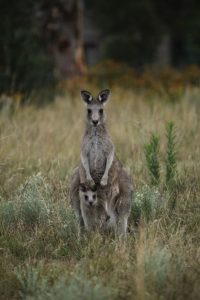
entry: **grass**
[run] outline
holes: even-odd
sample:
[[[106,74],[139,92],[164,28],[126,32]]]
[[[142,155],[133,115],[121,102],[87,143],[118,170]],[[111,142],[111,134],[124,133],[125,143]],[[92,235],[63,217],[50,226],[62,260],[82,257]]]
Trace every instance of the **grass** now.
[[[45,108],[37,108],[30,106],[19,108],[13,113],[1,112],[0,121],[0,291],[1,299],[56,299],[60,300],[69,299],[139,299],[198,299],[200,291],[200,275],[199,271],[200,263],[199,249],[200,239],[200,205],[199,201],[200,189],[200,170],[199,166],[200,148],[200,124],[199,120],[200,104],[198,100],[200,93],[198,89],[186,90],[178,101],[168,102],[162,97],[149,98],[121,88],[114,88],[112,92],[113,96],[107,108],[107,118],[109,130],[116,147],[117,154],[134,178],[135,193],[129,225],[129,233],[126,242],[116,240],[111,236],[103,236],[96,233],[89,236],[80,237],[77,228],[77,220],[69,204],[68,191],[68,181],[73,168],[78,164],[80,144],[84,123],[84,106],[80,99],[77,90],[73,97],[64,96]],[[166,133],[166,124],[172,121],[176,126],[176,166],[177,176],[173,177],[173,187],[160,183],[157,187],[149,185],[149,177],[144,148],[155,131],[160,137],[159,157],[162,162],[166,161],[167,142],[165,137]],[[159,169],[160,178],[165,178],[166,171],[165,164],[161,163]]]

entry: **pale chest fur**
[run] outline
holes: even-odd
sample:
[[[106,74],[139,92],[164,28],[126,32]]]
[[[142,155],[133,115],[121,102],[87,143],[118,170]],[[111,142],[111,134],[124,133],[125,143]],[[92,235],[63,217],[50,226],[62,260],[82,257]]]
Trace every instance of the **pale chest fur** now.
[[[109,150],[110,146],[111,148],[110,141],[104,136],[102,136],[97,133],[98,134],[92,134],[88,136],[87,137],[86,143],[84,144],[85,150],[85,152],[87,156],[89,164],[90,173],[93,179],[96,183],[99,183],[105,171],[106,166],[106,162]]]

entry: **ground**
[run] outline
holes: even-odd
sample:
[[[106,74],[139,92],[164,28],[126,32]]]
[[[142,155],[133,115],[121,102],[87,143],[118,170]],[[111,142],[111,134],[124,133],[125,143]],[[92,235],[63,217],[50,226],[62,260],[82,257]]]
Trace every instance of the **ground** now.
[[[200,204],[199,200],[200,192],[200,124],[199,120],[200,110],[200,91],[196,88],[186,89],[177,100],[175,96],[171,101],[162,95],[149,95],[115,87],[112,91],[112,97],[107,106],[107,125],[116,148],[117,155],[130,172],[134,180],[135,196],[133,200],[133,209],[129,222],[129,231],[126,242],[116,239],[111,235],[102,235],[95,233],[89,236],[79,236],[76,218],[69,204],[68,189],[69,177],[74,167],[78,164],[80,155],[80,143],[84,128],[84,105],[79,96],[78,90],[71,95],[67,94],[57,98],[55,102],[42,108],[27,105],[12,112],[2,110],[0,118],[0,287],[1,299],[149,299],[198,299],[200,292]],[[173,189],[165,186],[166,124],[170,121],[174,122],[176,130],[177,171]],[[151,186],[145,156],[144,145],[148,143],[152,131],[160,136],[161,183],[157,186]],[[134,220],[136,206],[140,211],[140,221]],[[144,203],[150,203],[151,208],[146,210]]]

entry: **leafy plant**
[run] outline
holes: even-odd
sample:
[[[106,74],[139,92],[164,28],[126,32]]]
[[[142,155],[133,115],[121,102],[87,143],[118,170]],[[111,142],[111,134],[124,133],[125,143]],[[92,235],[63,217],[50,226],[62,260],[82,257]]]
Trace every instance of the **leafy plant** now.
[[[16,225],[16,223],[18,220],[18,213],[15,202],[13,201],[6,201],[2,200],[0,203],[0,223],[3,228],[7,228]]]
[[[46,293],[46,295],[40,295],[40,297],[38,297],[38,300],[42,300],[45,296],[45,299],[51,300],[56,299],[61,300],[65,300],[67,295],[67,299],[72,300],[82,299],[85,300],[103,300],[110,299],[111,297],[111,291],[107,288],[103,287],[102,284],[98,284],[89,280],[83,278],[83,277],[79,276],[74,278],[73,278],[66,284],[64,279],[59,279],[53,287],[49,289],[48,293]]]
[[[20,188],[18,196],[20,216],[24,224],[32,226],[36,224],[43,223],[43,224],[47,222],[49,217],[50,209],[49,205],[50,205],[49,201],[50,197],[50,188],[45,182],[43,178],[40,173],[35,175],[34,175],[27,179],[25,183]]]
[[[166,151],[165,168],[166,172],[165,173],[165,182],[168,187],[172,185],[174,181],[175,177],[177,164],[176,159],[177,161],[176,139],[175,126],[173,122],[168,122],[166,126],[166,133],[167,143],[165,153]],[[153,133],[152,134],[149,143],[145,145],[145,154],[149,173],[152,186],[153,185],[158,185],[160,181],[160,171],[159,152],[160,140],[159,136]]]
[[[160,140],[158,136],[154,134],[152,134],[149,143],[145,145],[145,153],[147,164],[148,169],[151,180],[152,185],[158,185],[160,177],[160,173],[159,156],[159,152]]]
[[[131,212],[132,218],[136,223],[142,218],[147,221],[151,220],[157,217],[163,205],[163,201],[162,200],[161,195],[157,187],[150,187],[146,185],[147,186],[143,186],[140,190],[136,191],[133,203],[132,204],[132,208]]]
[[[170,260],[172,255],[167,247],[162,248],[158,246],[155,246],[151,249],[145,249],[145,259],[144,263],[145,275],[145,283],[151,286],[151,285],[155,285],[160,289],[164,288],[167,279],[170,274]]]
[[[165,168],[166,166],[166,185],[170,185],[173,183],[176,172],[176,159],[177,155],[176,146],[176,141],[175,126],[173,122],[169,122],[166,127],[167,146],[166,153]]]
[[[23,269],[17,269],[15,272],[17,278],[19,282],[21,287],[20,290],[20,294],[23,300],[24,299],[38,299],[39,295],[45,291],[47,290],[47,280],[43,278],[41,278],[40,273],[38,268],[35,268],[31,266],[26,265]]]
[[[15,271],[16,276],[20,284],[20,294],[22,299],[31,300],[44,300],[42,299],[51,300],[57,299],[59,300],[63,300],[67,299],[72,300],[80,299],[91,300],[99,300],[110,299],[112,294],[111,290],[105,287],[101,284],[91,280],[86,279],[83,275],[74,276],[67,281],[63,276],[59,276],[51,286],[47,276],[41,278],[41,273],[40,266],[36,267],[28,266],[24,267]]]

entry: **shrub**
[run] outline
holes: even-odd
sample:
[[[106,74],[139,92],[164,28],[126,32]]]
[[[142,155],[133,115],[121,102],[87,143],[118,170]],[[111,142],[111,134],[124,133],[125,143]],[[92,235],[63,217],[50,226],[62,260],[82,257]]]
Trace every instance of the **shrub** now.
[[[177,154],[176,149],[176,141],[175,126],[173,122],[169,122],[166,127],[167,146],[166,153],[165,168],[166,166],[166,185],[170,185],[173,183],[176,171],[176,158]]]
[[[10,226],[15,226],[18,220],[18,211],[15,202],[11,201],[6,202],[4,200],[0,202],[0,223],[3,228],[12,227]]]
[[[84,277],[78,276],[80,277],[72,278],[67,285],[64,280],[65,279],[60,279],[48,292],[45,296],[45,299],[50,300],[55,300],[53,299],[61,300],[65,300],[67,295],[67,300],[75,300],[79,299],[88,300],[102,300],[111,299],[111,291],[107,288],[103,287],[102,284],[93,283],[92,281],[82,278]],[[44,295],[39,295],[41,296],[37,299],[40,300],[44,299]]]
[[[39,295],[45,291],[47,290],[47,280],[43,278],[41,278],[39,270],[39,268],[35,268],[27,265],[22,269],[16,269],[15,272],[17,278],[20,284],[20,294],[22,299],[38,299]]]
[[[160,173],[159,156],[159,138],[157,135],[153,134],[152,133],[149,143],[145,145],[145,153],[147,164],[148,169],[152,185],[158,185],[160,177]]]
[[[41,175],[42,174],[38,174],[30,177],[26,180],[24,184],[20,186],[16,196],[12,201],[7,201],[1,200],[0,205],[0,222],[4,229],[6,227],[16,226],[20,222],[27,226],[30,226],[49,223],[50,210],[52,207],[50,199],[51,199],[51,191],[50,186],[48,186]]]
[[[49,186],[45,182],[40,173],[27,179],[25,183],[20,187],[17,198],[18,198],[20,215],[22,221],[24,225],[30,225],[30,226],[42,223],[43,224],[48,222],[49,218],[50,209],[50,205],[51,191]]]
[[[67,239],[71,237],[77,236],[78,232],[77,230],[78,226],[78,218],[75,214],[71,207],[65,207],[63,202],[61,201],[58,205],[59,217],[60,221],[63,225],[63,229],[62,231],[63,237],[67,238]]]
[[[158,247],[156,247],[152,249],[145,249],[145,259],[144,263],[145,273],[145,280],[146,284],[150,285],[151,289],[151,286],[155,286],[159,289],[165,288],[164,287],[167,279],[170,274],[170,264],[171,254],[169,250],[165,247],[163,248],[156,246]]]
[[[141,188],[141,190],[137,191],[136,191],[135,195],[134,200],[132,203],[132,207],[131,214],[132,218],[136,223],[142,218],[146,221],[148,221],[156,218],[159,214],[164,203],[160,193],[157,187],[150,187],[146,185]]]
[[[41,277],[41,272],[40,267],[35,267],[27,266],[24,268],[14,271],[20,284],[20,294],[22,298],[28,300],[44,300],[42,299],[51,300],[55,299],[60,300],[66,300],[64,299],[73,300],[81,299],[90,300],[96,300],[111,299],[112,291],[98,283],[92,281],[87,279],[82,275],[78,275],[74,274],[73,278],[72,278],[67,281],[68,274],[66,274],[66,278],[60,276],[54,283],[50,285],[50,282],[47,277]]]
[[[171,187],[174,181],[176,172],[176,162],[177,154],[176,145],[176,141],[175,126],[173,122],[169,122],[166,126],[166,133],[167,143],[165,153],[166,151],[165,167],[166,171],[165,176],[165,180],[166,186]],[[145,145],[145,153],[148,171],[149,172],[150,180],[152,185],[158,185],[160,182],[160,170],[159,153],[160,139],[158,135],[154,134],[152,134],[149,143]]]

